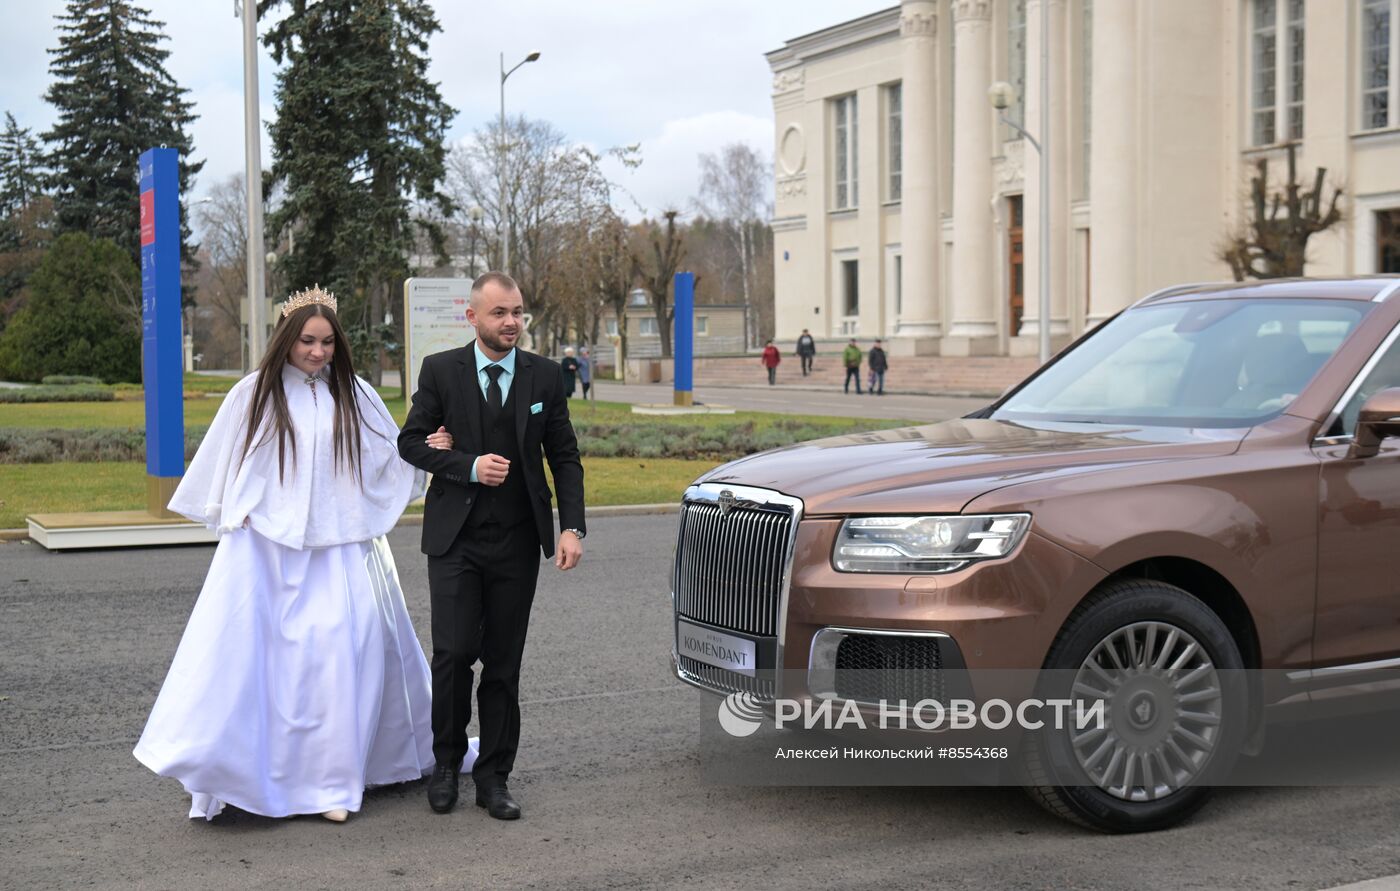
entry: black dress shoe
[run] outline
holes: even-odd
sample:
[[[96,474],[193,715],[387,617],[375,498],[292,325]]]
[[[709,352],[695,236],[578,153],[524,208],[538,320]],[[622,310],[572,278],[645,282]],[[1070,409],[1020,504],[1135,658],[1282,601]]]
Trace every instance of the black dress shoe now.
[[[438,764],[429,782],[427,790],[428,801],[433,811],[440,814],[449,813],[456,805],[458,798],[458,791],[459,769],[443,764]]]
[[[501,785],[487,789],[478,789],[476,796],[477,805],[486,809],[491,817],[502,820],[512,820],[520,818],[521,810],[505,785]]]

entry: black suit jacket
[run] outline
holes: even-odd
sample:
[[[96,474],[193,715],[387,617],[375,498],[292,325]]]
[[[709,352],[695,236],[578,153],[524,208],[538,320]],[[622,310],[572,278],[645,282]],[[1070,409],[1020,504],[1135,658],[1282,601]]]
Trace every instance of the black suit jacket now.
[[[399,452],[405,461],[434,475],[427,492],[421,551],[430,556],[444,555],[460,531],[475,500],[480,484],[470,482],[471,467],[482,452],[481,410],[485,401],[478,380],[474,340],[465,347],[428,356],[423,362],[409,412],[398,439]],[[509,397],[514,400],[517,443],[522,457],[520,466],[511,466],[509,473],[523,475],[543,553],[552,558],[555,540],[550,493],[541,458],[547,459],[558,491],[560,528],[585,531],[583,473],[576,437],[570,421],[560,366],[547,358],[517,349]],[[452,450],[436,450],[426,444],[426,437],[444,425],[455,441]],[[543,406],[540,412],[530,411],[535,404]]]

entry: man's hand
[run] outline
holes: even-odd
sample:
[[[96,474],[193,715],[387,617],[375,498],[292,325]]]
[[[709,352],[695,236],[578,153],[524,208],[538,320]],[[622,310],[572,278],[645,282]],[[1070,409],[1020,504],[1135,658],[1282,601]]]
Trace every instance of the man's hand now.
[[[566,571],[578,565],[582,555],[582,544],[576,535],[570,531],[565,531],[560,534],[556,551],[555,564],[558,569]]]
[[[477,481],[481,484],[494,487],[502,484],[507,477],[510,464],[509,460],[495,454],[480,455],[476,463],[476,469]]]

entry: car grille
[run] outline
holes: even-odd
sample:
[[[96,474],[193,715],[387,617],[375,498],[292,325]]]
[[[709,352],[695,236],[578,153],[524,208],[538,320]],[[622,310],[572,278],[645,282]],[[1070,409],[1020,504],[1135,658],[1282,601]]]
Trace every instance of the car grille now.
[[[719,628],[761,637],[777,636],[781,595],[793,520],[791,509],[784,506],[733,507],[726,515],[717,504],[702,502],[683,502],[673,581],[678,615]]]
[[[854,633],[844,638],[839,645],[836,656],[835,675],[835,694],[841,698],[869,702],[906,700],[911,703],[926,699],[943,700],[945,694],[939,638],[895,635],[871,635]]]
[[[758,677],[751,677],[732,671],[712,666],[684,656],[679,656],[679,665],[682,672],[692,680],[714,691],[725,693],[747,692],[765,701],[771,701],[774,697],[774,681],[772,671],[760,672]]]

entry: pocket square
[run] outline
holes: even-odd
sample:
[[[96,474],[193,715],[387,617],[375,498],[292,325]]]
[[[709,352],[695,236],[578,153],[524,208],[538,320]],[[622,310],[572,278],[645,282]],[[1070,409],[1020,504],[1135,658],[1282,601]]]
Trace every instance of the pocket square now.
[[[543,408],[543,402],[538,402],[540,403],[535,403],[530,406],[530,414],[538,414],[542,412]]]

